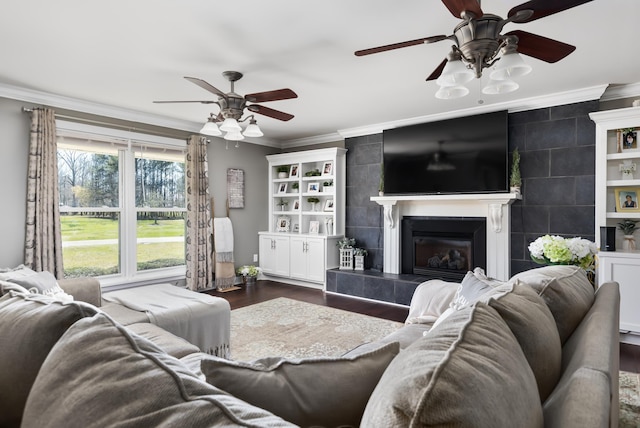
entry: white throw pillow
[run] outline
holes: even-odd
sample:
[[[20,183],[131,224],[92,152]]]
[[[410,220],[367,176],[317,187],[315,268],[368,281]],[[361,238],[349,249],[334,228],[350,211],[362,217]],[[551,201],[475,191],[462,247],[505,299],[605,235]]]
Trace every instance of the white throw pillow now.
[[[419,284],[414,293],[411,300],[410,309],[405,324],[422,324],[434,322],[449,306],[456,293],[459,283],[449,282],[437,279],[433,279]]]

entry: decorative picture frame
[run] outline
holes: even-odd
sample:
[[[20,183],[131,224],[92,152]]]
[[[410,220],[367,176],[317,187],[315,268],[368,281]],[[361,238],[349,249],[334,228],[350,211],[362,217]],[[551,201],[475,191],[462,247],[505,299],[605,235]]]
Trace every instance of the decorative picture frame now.
[[[278,217],[276,224],[276,231],[279,232],[289,232],[290,230],[290,219],[289,217],[281,216],[282,217]]]
[[[319,232],[319,221],[310,221],[309,224],[309,234],[318,234]]]
[[[333,162],[329,161],[328,162],[324,162],[322,170],[322,176],[328,176],[333,175]]]
[[[287,189],[288,183],[280,183],[278,188],[278,192],[279,194],[288,192],[287,191]]]
[[[299,224],[297,223],[293,225],[293,232],[298,233],[299,231]]]
[[[639,202],[638,198],[640,194],[640,189],[636,188],[615,188],[616,210],[618,212],[640,212]]]
[[[297,164],[292,164],[290,168],[289,177],[292,178],[299,177],[299,165]]]
[[[637,131],[635,130],[625,129],[620,132],[621,136],[621,146],[622,152],[635,151],[638,149]]]
[[[300,211],[300,202],[297,198],[296,200],[294,200],[292,208],[293,211]]]
[[[320,189],[320,183],[316,182],[311,182],[309,183],[308,184],[307,193],[319,193]]]
[[[332,199],[328,199],[324,201],[324,206],[323,210],[326,211],[334,211],[334,200]]]

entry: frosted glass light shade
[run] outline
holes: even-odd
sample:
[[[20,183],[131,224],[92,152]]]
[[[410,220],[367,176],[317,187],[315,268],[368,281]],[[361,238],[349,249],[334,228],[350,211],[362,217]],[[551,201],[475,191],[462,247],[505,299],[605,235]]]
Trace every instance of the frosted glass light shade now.
[[[199,133],[204,135],[213,136],[218,136],[222,135],[222,133],[219,129],[215,122],[211,121],[207,121]]]
[[[511,79],[526,75],[531,72],[532,68],[530,65],[526,64],[518,52],[511,52],[513,53],[504,54],[497,62],[494,68],[490,74],[490,78],[493,80],[502,80]]]
[[[449,60],[446,64],[440,76],[436,81],[437,84],[441,86],[457,86],[462,85],[470,81],[474,78],[474,72],[470,69],[466,67],[462,61],[463,60]]]
[[[436,98],[443,99],[451,99],[460,98],[465,96],[469,93],[469,89],[464,86],[442,86],[435,94]]]
[[[220,131],[221,130],[225,132],[235,132],[239,133],[243,130],[242,129],[236,120],[232,118],[226,118],[220,127]]]
[[[264,135],[263,133],[253,119],[242,134],[247,137],[260,137]]]
[[[223,138],[226,140],[236,141],[243,140],[244,138],[244,136],[239,132],[227,132]]]
[[[482,91],[485,94],[495,95],[499,94],[503,94],[515,91],[520,87],[516,82],[508,79],[506,80],[491,80],[488,85],[483,88]]]

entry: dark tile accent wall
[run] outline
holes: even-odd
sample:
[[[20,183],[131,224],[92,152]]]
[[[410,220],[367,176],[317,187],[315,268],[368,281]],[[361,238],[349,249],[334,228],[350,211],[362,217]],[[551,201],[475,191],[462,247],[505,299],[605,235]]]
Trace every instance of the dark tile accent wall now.
[[[544,234],[555,234],[565,236],[580,236],[594,241],[595,215],[595,126],[588,116],[590,112],[599,110],[599,100],[585,102],[509,114],[509,152],[517,147],[521,155],[521,166],[523,199],[512,204],[511,221],[511,275],[536,266],[530,259],[527,247],[531,241]],[[361,274],[354,276],[332,271],[327,272],[327,290],[396,303],[409,304],[398,297],[405,288],[397,285],[397,278],[390,278],[381,273],[383,264],[383,224],[382,207],[368,199],[377,195],[382,157],[382,134],[348,138],[344,143],[347,150],[347,177],[346,236],[355,238],[358,246],[369,250],[365,261],[365,268],[379,275]],[[383,282],[391,282],[394,290],[392,300],[390,288]]]
[[[425,280],[424,277],[415,275],[408,275],[386,274],[379,271],[369,270],[361,271],[332,269],[327,271],[326,291],[333,292],[364,298],[409,306],[416,287]]]

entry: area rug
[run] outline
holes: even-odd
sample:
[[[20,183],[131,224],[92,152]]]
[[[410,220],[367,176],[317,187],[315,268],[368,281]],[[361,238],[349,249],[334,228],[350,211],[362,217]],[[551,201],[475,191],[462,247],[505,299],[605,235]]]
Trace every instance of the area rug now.
[[[619,380],[619,391],[620,415],[619,428],[640,428],[640,374],[620,371]]]
[[[259,358],[280,356],[290,358],[298,358],[318,356],[339,356],[363,343],[377,340],[402,327],[402,323],[281,297],[231,311],[231,356],[234,360],[249,361]]]

